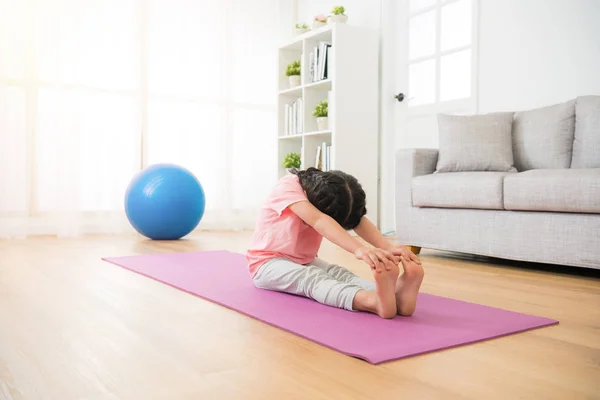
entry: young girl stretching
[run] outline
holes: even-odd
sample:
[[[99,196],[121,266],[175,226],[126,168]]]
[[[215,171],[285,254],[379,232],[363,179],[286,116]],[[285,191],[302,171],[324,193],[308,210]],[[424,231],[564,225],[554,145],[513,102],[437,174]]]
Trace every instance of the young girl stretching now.
[[[259,288],[290,293],[311,298],[323,304],[354,311],[364,311],[375,313],[384,318],[392,318],[398,314],[405,316],[412,315],[416,306],[417,296],[424,274],[419,258],[404,246],[391,244],[366,217],[366,206],[365,191],[354,177],[340,171],[323,172],[314,168],[300,171],[295,170],[281,179],[263,205],[247,256],[251,276],[255,285]],[[317,254],[324,236],[370,266],[373,272],[374,282],[362,279],[346,269],[319,259]],[[347,233],[350,229],[374,247],[370,249]],[[399,263],[404,270],[400,276]]]

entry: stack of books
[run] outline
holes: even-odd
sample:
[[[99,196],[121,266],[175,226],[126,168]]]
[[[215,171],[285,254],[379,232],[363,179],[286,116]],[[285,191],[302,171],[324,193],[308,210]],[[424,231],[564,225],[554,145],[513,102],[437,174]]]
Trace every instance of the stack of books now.
[[[329,171],[332,169],[331,156],[331,145],[326,142],[323,142],[322,145],[318,146],[316,151],[315,168],[319,169],[323,171]]]
[[[303,110],[304,104],[302,98],[298,98],[298,99],[290,104],[285,104],[284,109],[285,116],[284,121],[284,135],[294,135],[298,134],[303,133]]]
[[[328,62],[332,47],[330,43],[321,41],[318,46],[314,47],[312,52],[309,55],[309,76],[310,82],[316,82],[322,80],[328,79],[330,76],[329,71],[329,67],[330,63]]]

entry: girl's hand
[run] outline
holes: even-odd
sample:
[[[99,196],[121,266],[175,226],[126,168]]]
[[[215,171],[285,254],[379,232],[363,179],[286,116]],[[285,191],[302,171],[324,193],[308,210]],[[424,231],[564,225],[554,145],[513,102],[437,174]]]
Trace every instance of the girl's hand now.
[[[394,265],[398,265],[401,258],[388,251],[383,249],[375,248],[359,247],[355,252],[356,258],[362,260],[368,264],[372,270],[378,272],[382,272],[384,268],[388,271],[392,269]]]
[[[422,263],[418,256],[416,255],[406,247],[407,246],[396,244],[398,245],[393,245],[389,250],[391,253],[397,256],[400,256],[409,261],[412,261],[420,265],[422,264]]]

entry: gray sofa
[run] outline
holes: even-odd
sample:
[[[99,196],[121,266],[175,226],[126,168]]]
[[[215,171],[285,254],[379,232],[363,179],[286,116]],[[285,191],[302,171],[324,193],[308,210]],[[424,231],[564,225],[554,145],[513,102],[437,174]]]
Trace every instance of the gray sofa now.
[[[476,116],[438,116],[440,149],[401,149],[396,154],[396,192],[395,207],[397,240],[412,247],[417,254],[421,247],[517,260],[600,269],[600,96],[582,96],[568,102],[543,108],[512,113],[499,113]]]

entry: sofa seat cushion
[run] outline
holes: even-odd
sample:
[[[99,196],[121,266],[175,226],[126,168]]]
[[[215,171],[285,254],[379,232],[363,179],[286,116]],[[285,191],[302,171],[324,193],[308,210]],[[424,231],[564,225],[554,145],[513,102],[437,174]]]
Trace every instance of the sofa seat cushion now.
[[[493,172],[476,171],[472,172],[460,172],[438,173],[415,177],[412,181],[412,196],[413,206],[422,207],[465,208],[490,209],[503,209],[503,180],[505,176],[517,173],[503,172]]]
[[[600,213],[600,168],[595,169],[560,169],[554,170],[548,169],[532,170],[507,176],[504,181],[504,205],[507,210],[550,211],[559,212],[592,213]]]

